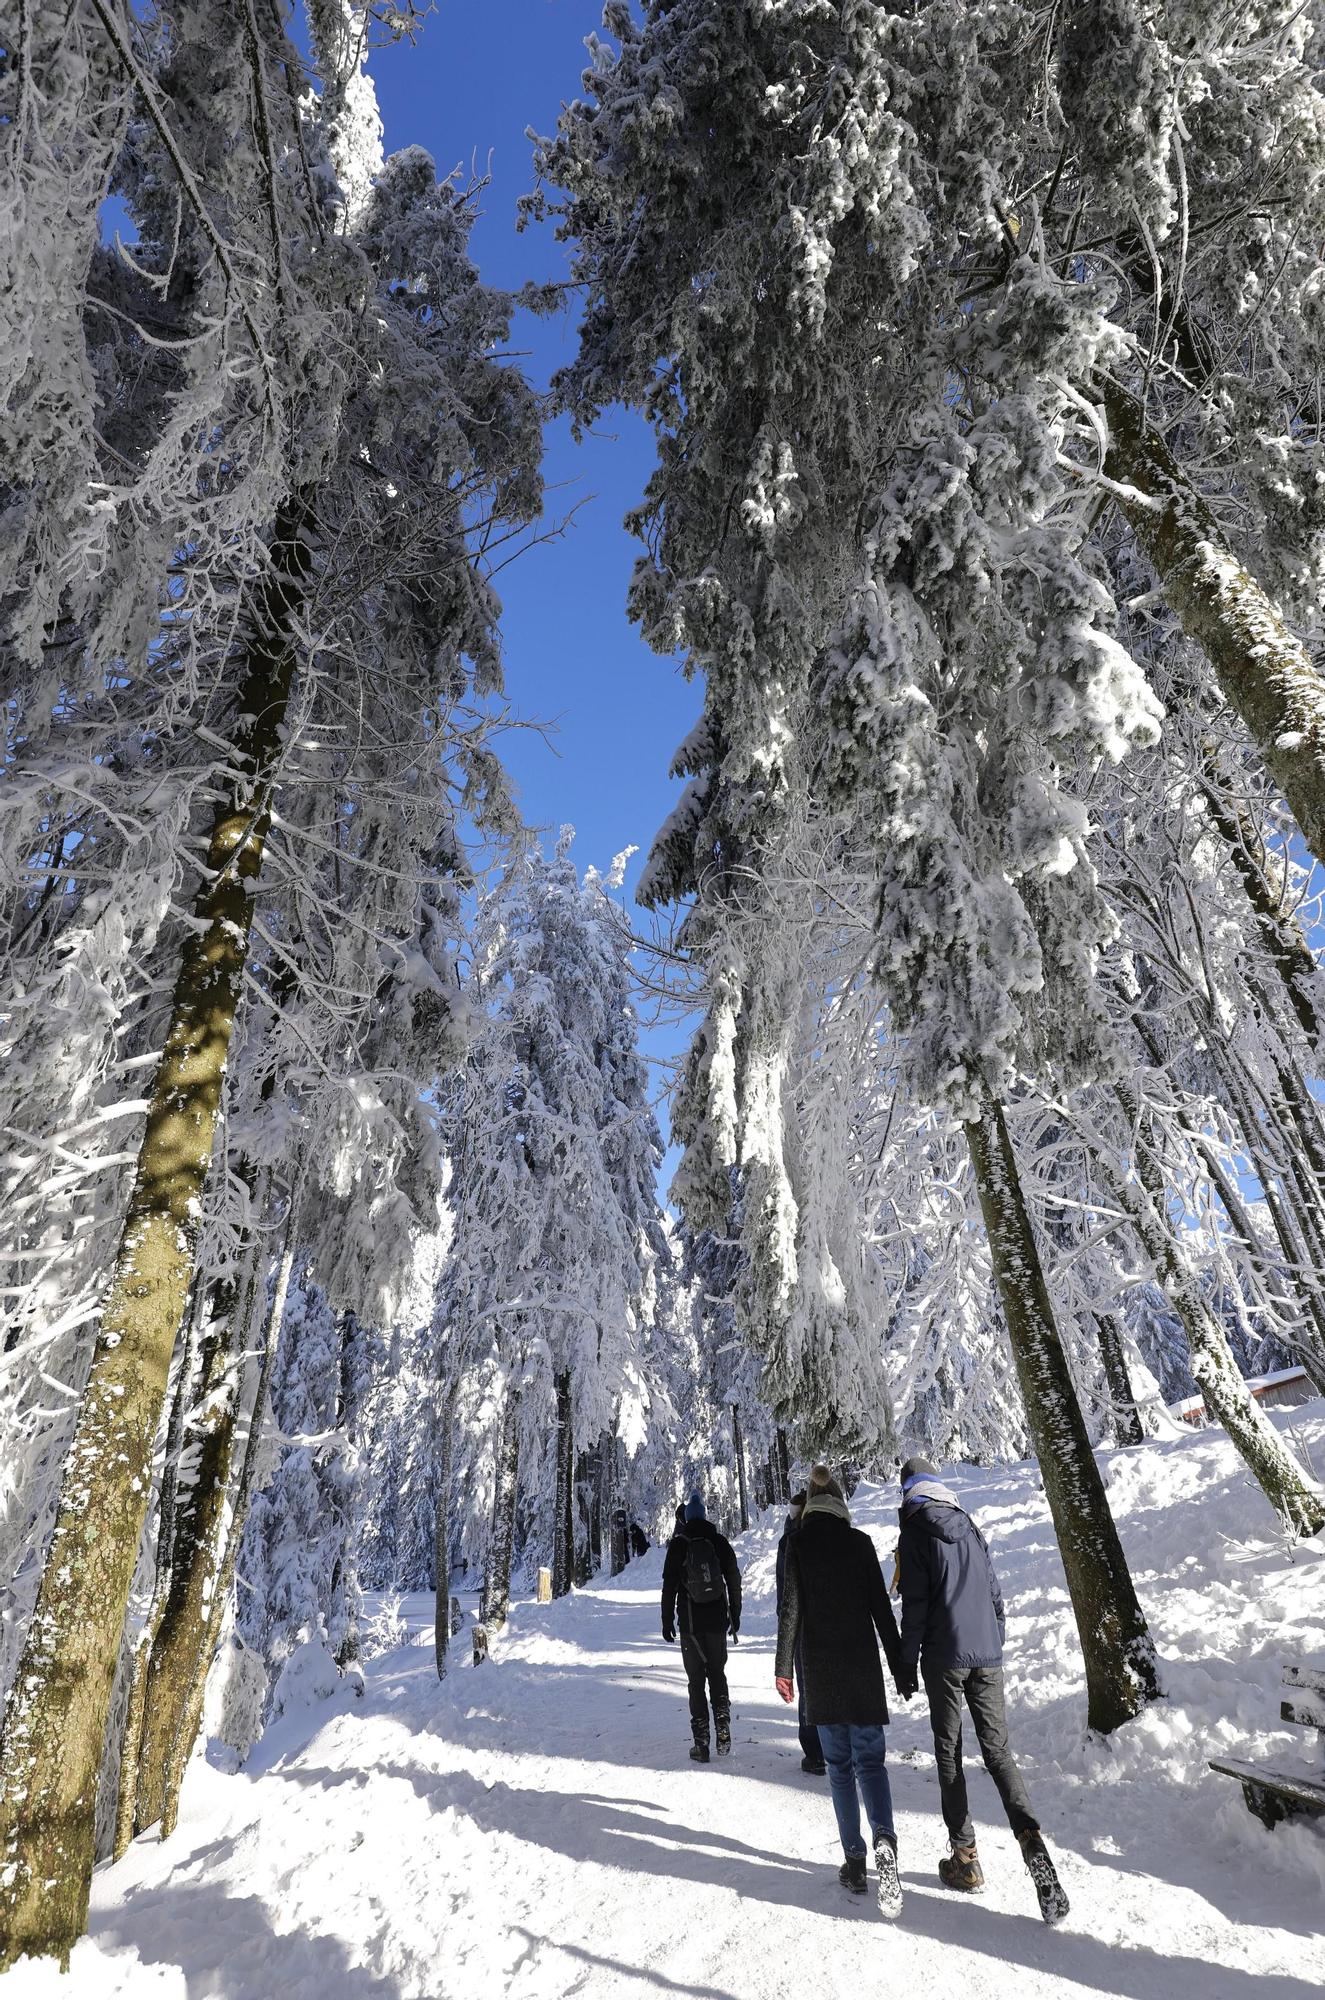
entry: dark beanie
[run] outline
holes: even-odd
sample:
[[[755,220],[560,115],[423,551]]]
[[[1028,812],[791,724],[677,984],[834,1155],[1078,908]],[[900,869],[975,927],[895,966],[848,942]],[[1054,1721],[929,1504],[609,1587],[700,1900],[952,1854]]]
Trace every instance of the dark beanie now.
[[[917,1455],[908,1459],[901,1465],[898,1476],[903,1489],[911,1479],[918,1477],[938,1477],[938,1469],[929,1459],[921,1455]]]
[[[704,1503],[701,1494],[696,1490],[689,1497],[685,1506],[685,1518],[688,1523],[706,1519]]]

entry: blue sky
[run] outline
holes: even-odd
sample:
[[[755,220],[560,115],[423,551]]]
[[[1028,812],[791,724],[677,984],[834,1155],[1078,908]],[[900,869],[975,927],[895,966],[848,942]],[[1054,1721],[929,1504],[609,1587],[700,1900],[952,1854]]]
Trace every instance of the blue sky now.
[[[546,740],[530,731],[508,735],[502,749],[526,820],[538,827],[574,823],[576,860],[605,867],[615,852],[632,843],[646,851],[679,787],[667,774],[673,752],[699,711],[700,693],[672,663],[649,652],[625,617],[625,595],[637,547],[620,522],[639,498],[654,460],[649,433],[636,418],[617,411],[578,447],[563,419],[547,429],[545,470],[550,518],[578,509],[561,539],[529,549],[499,577],[508,693],[519,714],[557,725]],[[491,173],[472,247],[485,280],[506,287],[566,274],[566,252],[547,227],[516,233],[516,203],[535,184],[527,127],[550,133],[563,102],[580,95],[584,37],[601,23],[601,0],[441,0],[415,43],[375,51],[370,67],[379,94],[388,151],[413,142],[429,149],[443,175],[454,166]],[[518,315],[512,346],[527,353],[523,365],[540,388],[575,349],[575,306],[550,320]],[[680,1045],[675,1029],[649,1036],[650,1052],[665,1057]],[[644,852],[632,858],[626,880],[632,898]]]

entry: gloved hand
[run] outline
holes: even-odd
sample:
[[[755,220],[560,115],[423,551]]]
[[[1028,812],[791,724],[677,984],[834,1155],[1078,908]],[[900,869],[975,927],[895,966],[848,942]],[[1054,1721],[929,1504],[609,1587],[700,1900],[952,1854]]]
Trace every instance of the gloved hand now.
[[[902,1666],[894,1676],[895,1683],[898,1693],[904,1700],[908,1700],[917,1694],[919,1685],[917,1670],[913,1667]]]
[[[775,1686],[784,1703],[791,1704],[795,1701],[795,1692],[793,1680],[789,1677],[775,1677]]]
[[[739,1628],[733,1625],[729,1625],[728,1630],[732,1645],[737,1645],[739,1642]]]
[[[676,1632],[674,1627],[664,1625],[662,1635],[666,1643],[671,1644],[676,1642]]]

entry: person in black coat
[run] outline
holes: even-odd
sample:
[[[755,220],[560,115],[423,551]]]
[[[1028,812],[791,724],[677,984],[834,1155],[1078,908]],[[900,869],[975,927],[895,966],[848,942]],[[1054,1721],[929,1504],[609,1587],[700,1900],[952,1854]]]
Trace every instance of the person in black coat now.
[[[717,1751],[720,1756],[730,1752],[730,1696],[726,1677],[727,1635],[738,1638],[741,1610],[741,1577],[734,1551],[725,1537],[707,1520],[701,1495],[695,1491],[678,1514],[677,1530],[668,1545],[664,1563],[661,1608],[663,1638],[674,1644],[679,1626],[682,1658],[687,1676],[692,1735],[691,1759],[698,1762],[709,1762],[709,1702],[711,1697]]]
[[[794,1660],[798,1707],[798,1731],[802,1752],[802,1770],[808,1774],[824,1776],[826,1768],[817,1728],[807,1721],[803,1669],[799,1645]],[[789,1542],[799,1529],[808,1494],[803,1490],[790,1497],[788,1517],[776,1551],[776,1610],[780,1619],[784,1599],[786,1559]]]
[[[901,1910],[901,1894],[884,1731],[889,1715],[878,1648],[880,1641],[900,1691],[900,1639],[874,1547],[868,1535],[853,1528],[840,1488],[826,1466],[814,1467],[800,1529],[788,1542],[775,1667],[777,1691],[787,1703],[794,1699],[792,1672],[799,1648],[807,1720],[818,1729],[845,1858],[838,1877],[849,1890],[862,1894],[866,1887],[866,1849],[859,1816],[862,1798],[870,1820],[881,1913],[894,1918]]]
[[[943,1812],[952,1850],[939,1863],[940,1878],[948,1887],[974,1893],[983,1886],[962,1760],[963,1705],[969,1710],[980,1750],[1035,1883],[1043,1916],[1052,1923],[1067,1913],[1067,1905],[1008,1740],[1002,1666],[1006,1616],[1001,1590],[984,1537],[926,1458],[912,1457],[901,1466],[902,1500],[898,1554],[902,1606],[901,1659],[905,1687],[914,1693],[920,1673],[928,1698]]]

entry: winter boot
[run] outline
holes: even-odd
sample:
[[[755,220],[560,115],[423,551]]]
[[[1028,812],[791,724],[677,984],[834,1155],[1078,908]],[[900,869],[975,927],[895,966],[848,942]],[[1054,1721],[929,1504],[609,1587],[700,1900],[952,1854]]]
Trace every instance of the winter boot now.
[[[951,1854],[940,1859],[938,1870],[942,1882],[948,1888],[968,1893],[976,1893],[984,1887],[985,1881],[975,1845],[960,1846],[953,1842]]]
[[[864,1856],[848,1855],[839,1869],[839,1879],[843,1886],[853,1894],[862,1895],[866,1893],[867,1885],[866,1861]]]
[[[730,1709],[724,1708],[720,1710],[715,1709],[714,1716],[717,1755],[721,1757],[730,1754],[731,1748]]]
[[[888,1920],[895,1920],[901,1913],[903,1902],[902,1890],[897,1865],[896,1839],[882,1831],[875,1835],[874,1856],[878,1876],[877,1897],[880,1914]]]
[[[810,1775],[821,1776],[826,1775],[826,1765],[822,1762],[817,1762],[806,1756],[801,1759],[802,1772]]]
[[[689,1752],[690,1759],[698,1763],[706,1763],[710,1761],[709,1735],[707,1719],[702,1722],[692,1719],[692,1746]]]
[[[1042,1837],[1037,1828],[1020,1834],[1019,1839],[1025,1861],[1035,1886],[1041,1914],[1046,1924],[1057,1925],[1069,1912],[1069,1903]]]

